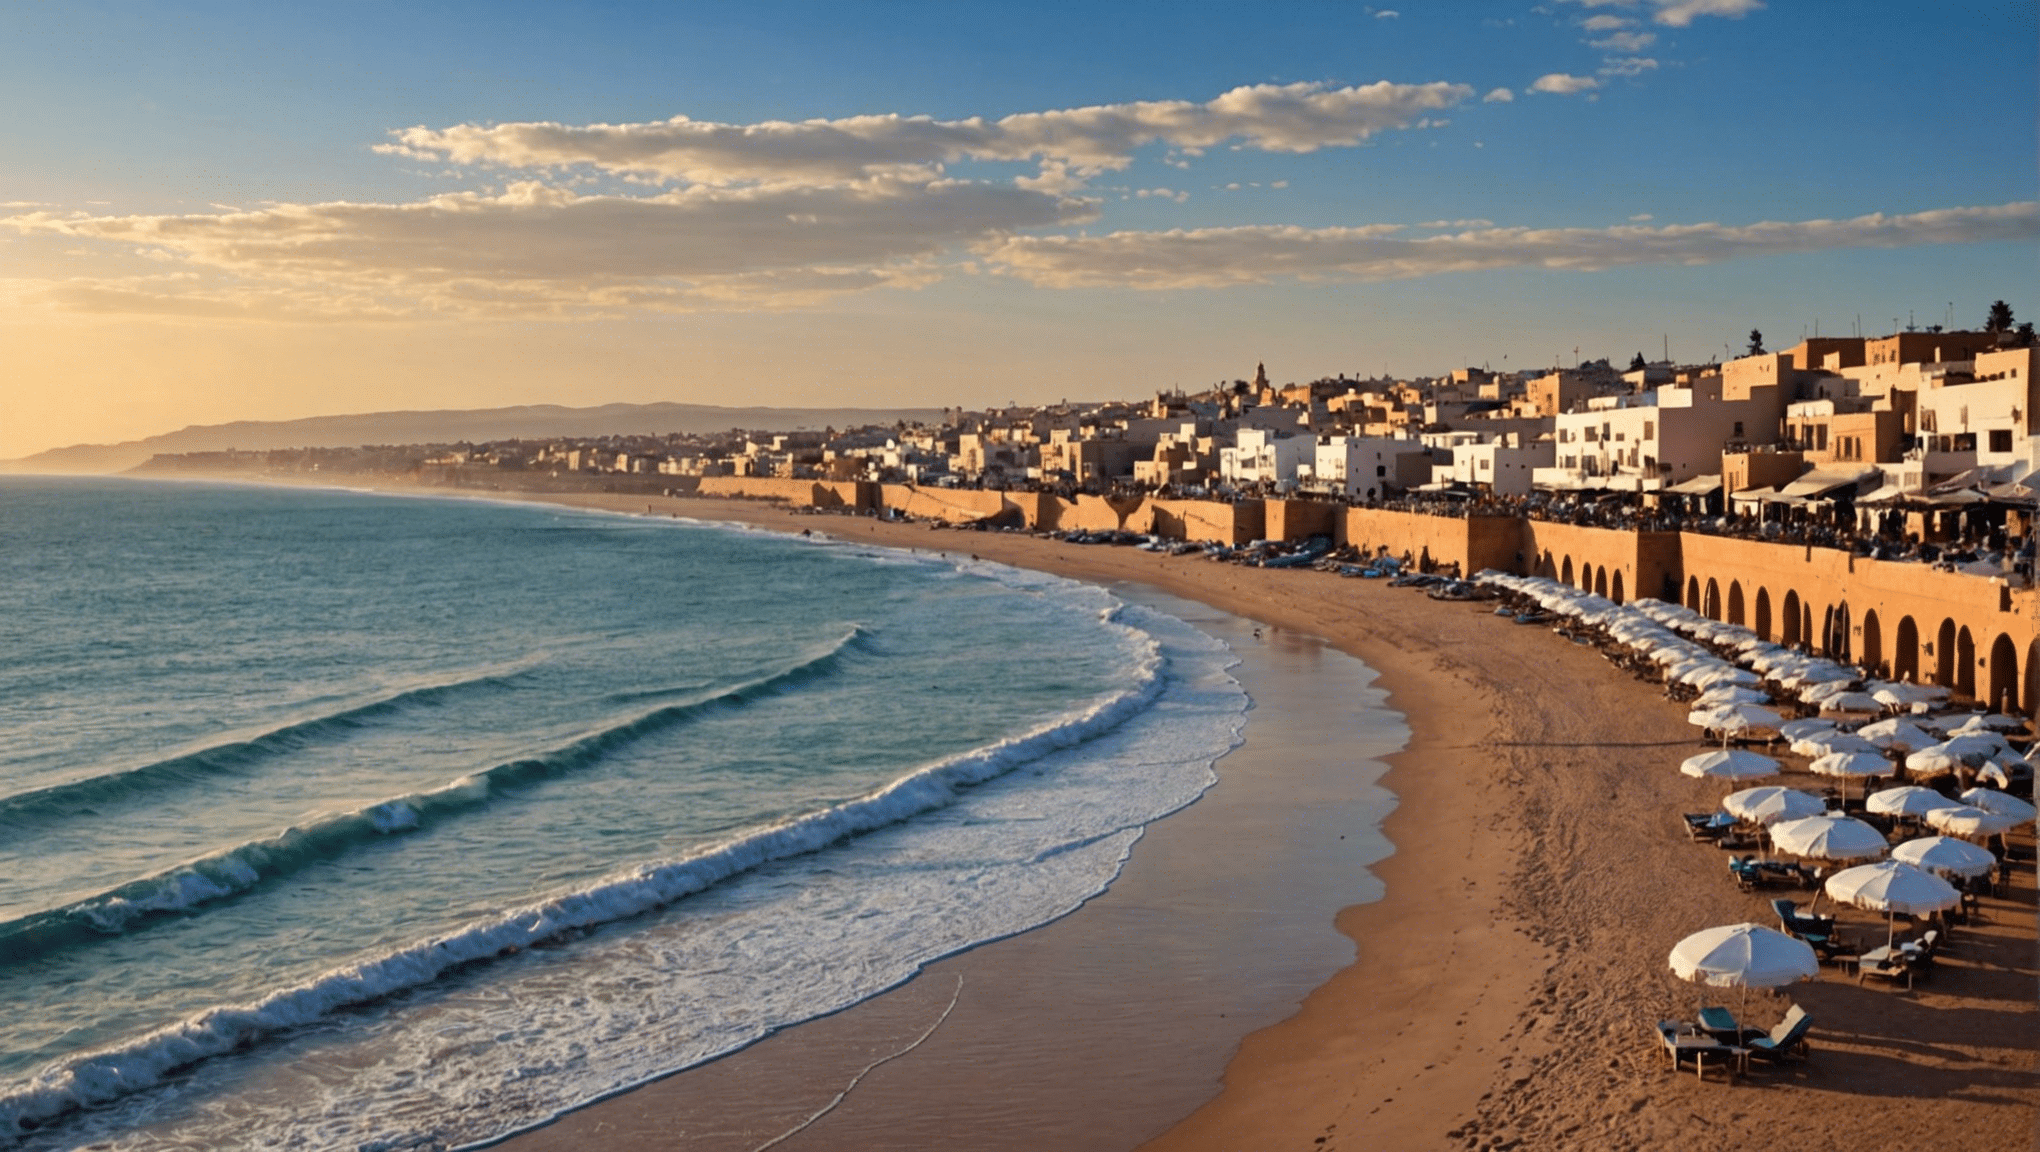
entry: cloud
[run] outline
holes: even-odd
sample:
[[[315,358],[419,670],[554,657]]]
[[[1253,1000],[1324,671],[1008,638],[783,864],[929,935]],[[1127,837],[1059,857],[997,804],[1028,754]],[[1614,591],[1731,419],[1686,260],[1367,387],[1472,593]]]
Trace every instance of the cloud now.
[[[1582,22],[1582,27],[1589,32],[1599,32],[1628,27],[1635,22],[1629,18],[1607,14],[1603,14],[1590,17]]]
[[[1628,10],[1645,9],[1656,24],[1673,27],[1688,27],[1697,17],[1708,16],[1735,19],[1765,8],[1764,0],[1566,0],[1590,9],[1613,8]],[[1621,17],[1605,16],[1589,17],[1586,26],[1591,31],[1620,26]],[[1595,23],[1608,20],[1596,28]]]
[[[1385,9],[1373,13],[1375,19],[1395,19],[1401,15],[1398,11],[1391,9]]]
[[[652,196],[586,195],[533,182],[514,183],[499,194],[452,193],[403,204],[358,203],[286,204],[252,212],[175,216],[100,216],[39,213],[0,218],[18,232],[158,250],[242,286],[271,286],[351,312],[365,306],[413,312],[589,314],[622,309],[802,305],[839,292],[927,282],[934,257],[955,244],[990,239],[1019,228],[1083,222],[1094,215],[1090,205],[1022,188],[958,181],[877,181],[846,188],[687,188]]]
[[[1467,219],[1443,220],[1444,219],[1420,223],[1417,227],[1425,229],[1440,229],[1449,227],[1472,228],[1492,227],[1493,221],[1483,218],[1471,218]]]
[[[1894,248],[1936,244],[2026,242],[2040,239],[2040,201],[1995,206],[1954,208],[1894,216],[1876,214],[1849,219],[1726,225],[1714,223],[1652,227],[1626,225],[1602,229],[1483,229],[1411,239],[1398,237],[1395,225],[1308,229],[1294,226],[1251,226],[1083,236],[1008,237],[977,249],[992,269],[1047,287],[1208,288],[1279,281],[1381,281],[1463,272],[1527,267],[1586,272],[1633,265],[1703,265],[1737,258],[1858,248]]]
[[[1649,213],[1641,213],[1633,215],[1628,218],[1631,222],[1645,222],[1653,220],[1654,216]]]
[[[1561,73],[1551,73],[1540,77],[1530,85],[1528,90],[1535,93],[1570,95],[1594,90],[1600,87],[1599,81],[1591,77],[1577,76]]]
[[[1589,41],[1589,46],[1600,50],[1635,53],[1648,48],[1657,41],[1656,33],[1623,31],[1614,33],[1605,37]]]
[[[1483,102],[1488,103],[1505,102],[1512,102],[1515,98],[1514,92],[1506,87],[1497,87],[1488,92],[1483,98]]]
[[[717,186],[848,183],[884,176],[908,178],[933,176],[943,165],[963,160],[1036,161],[1079,175],[1125,168],[1136,149],[1158,141],[1189,155],[1229,142],[1261,151],[1299,153],[1357,144],[1380,132],[1416,126],[1428,115],[1471,99],[1473,88],[1453,83],[1399,84],[1384,82],[1339,88],[1322,83],[1242,86],[1206,102],[1146,101],[947,121],[889,114],[826,120],[724,124],[681,117],[649,123],[571,125],[537,122],[403,129],[378,150],[420,159],[515,169],[550,169],[586,166],[613,174],[665,182]]]
[[[1598,72],[1604,76],[1634,77],[1648,71],[1657,69],[1659,65],[1655,59],[1643,57],[1607,58]]]

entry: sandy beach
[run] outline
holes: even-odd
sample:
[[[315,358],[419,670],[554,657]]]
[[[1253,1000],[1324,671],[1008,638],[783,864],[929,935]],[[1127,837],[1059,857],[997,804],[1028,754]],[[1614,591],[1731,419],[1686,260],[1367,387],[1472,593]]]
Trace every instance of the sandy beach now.
[[[1824,970],[1819,981],[1749,998],[1744,1021],[1768,1027],[1794,1002],[1814,1015],[1811,1060],[1760,1070],[1736,1085],[1669,1071],[1648,1026],[1723,997],[1672,978],[1664,958],[1677,939],[1712,924],[1774,921],[1766,894],[1738,892],[1717,848],[1688,842],[1677,813],[1711,808],[1723,789],[1677,775],[1675,764],[1703,747],[1680,707],[1580,644],[1494,618],[1484,605],[1440,603],[1382,584],[994,533],[959,532],[707,500],[547,494],[533,498],[641,514],[718,518],[881,545],[967,553],[1101,583],[1144,586],[1260,623],[1285,644],[1325,643],[1370,665],[1411,734],[1380,782],[1398,801],[1383,827],[1393,855],[1333,851],[1300,907],[1327,898],[1344,953],[1309,990],[1256,987],[1215,974],[1218,996],[1187,1003],[1123,944],[1145,930],[1140,909],[1206,901],[1186,923],[1220,924],[1228,912],[1222,887],[1174,892],[1170,878],[1253,849],[1244,824],[1255,817],[1294,829],[1313,808],[1339,802],[1321,773],[1285,778],[1286,749],[1327,739],[1326,729],[1250,720],[1247,745],[1220,764],[1221,784],[1206,800],[1154,826],[1111,892],[1055,924],[951,958],[899,990],[577,1113],[503,1144],[513,1148],[756,1148],[800,1126],[855,1080],[841,1104],[775,1147],[1280,1149],[1924,1147],[2031,1148],[2040,1084],[2036,1076],[2036,898],[2030,857],[2016,871],[2008,899],[1985,899],[1982,917],[1957,928],[1933,978],[1909,991]],[[1844,932],[1867,942],[1883,922],[1845,908]],[[1261,947],[1318,949],[1306,924]]]

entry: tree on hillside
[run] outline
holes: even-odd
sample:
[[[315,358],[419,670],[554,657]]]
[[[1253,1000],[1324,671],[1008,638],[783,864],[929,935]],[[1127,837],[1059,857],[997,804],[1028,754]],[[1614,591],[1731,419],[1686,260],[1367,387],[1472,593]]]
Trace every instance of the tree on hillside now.
[[[2016,332],[2018,347],[2033,347],[2036,341],[2035,326],[2033,322],[2027,321],[2018,325]]]
[[[1749,332],[1747,355],[1761,355],[1765,353],[1763,345],[1763,338],[1760,330],[1754,328]]]
[[[1983,331],[1993,333],[2011,331],[2014,327],[2013,311],[2007,303],[2001,299],[1994,302],[1990,307]]]
[[[1629,370],[1633,371],[1645,369],[1648,365],[1642,353],[1638,352],[1633,357],[1629,365]]]

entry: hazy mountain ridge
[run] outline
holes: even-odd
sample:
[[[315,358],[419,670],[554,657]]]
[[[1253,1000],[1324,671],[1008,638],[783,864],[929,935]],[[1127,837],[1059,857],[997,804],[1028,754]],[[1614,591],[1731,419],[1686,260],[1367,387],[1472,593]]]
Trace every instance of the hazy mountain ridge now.
[[[85,444],[53,449],[15,460],[0,461],[0,471],[23,473],[113,473],[128,470],[159,454],[216,451],[456,442],[614,435],[717,432],[733,428],[788,430],[941,420],[941,409],[885,409],[733,407],[662,402],[649,404],[612,404],[584,408],[538,405],[469,410],[401,411],[191,426],[170,433],[114,444]]]

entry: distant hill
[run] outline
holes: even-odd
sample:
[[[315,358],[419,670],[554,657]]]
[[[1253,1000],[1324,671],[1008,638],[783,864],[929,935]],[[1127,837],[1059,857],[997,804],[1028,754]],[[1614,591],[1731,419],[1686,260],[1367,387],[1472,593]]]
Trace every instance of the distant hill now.
[[[634,434],[707,433],[737,428],[780,431],[941,420],[940,409],[834,409],[733,407],[672,403],[653,403],[574,408],[552,405],[530,405],[492,409],[388,412],[269,422],[249,421],[191,427],[140,440],[107,445],[91,444],[54,449],[16,460],[0,461],[0,471],[24,473],[117,473],[133,468],[158,454],[218,451],[435,443]]]

